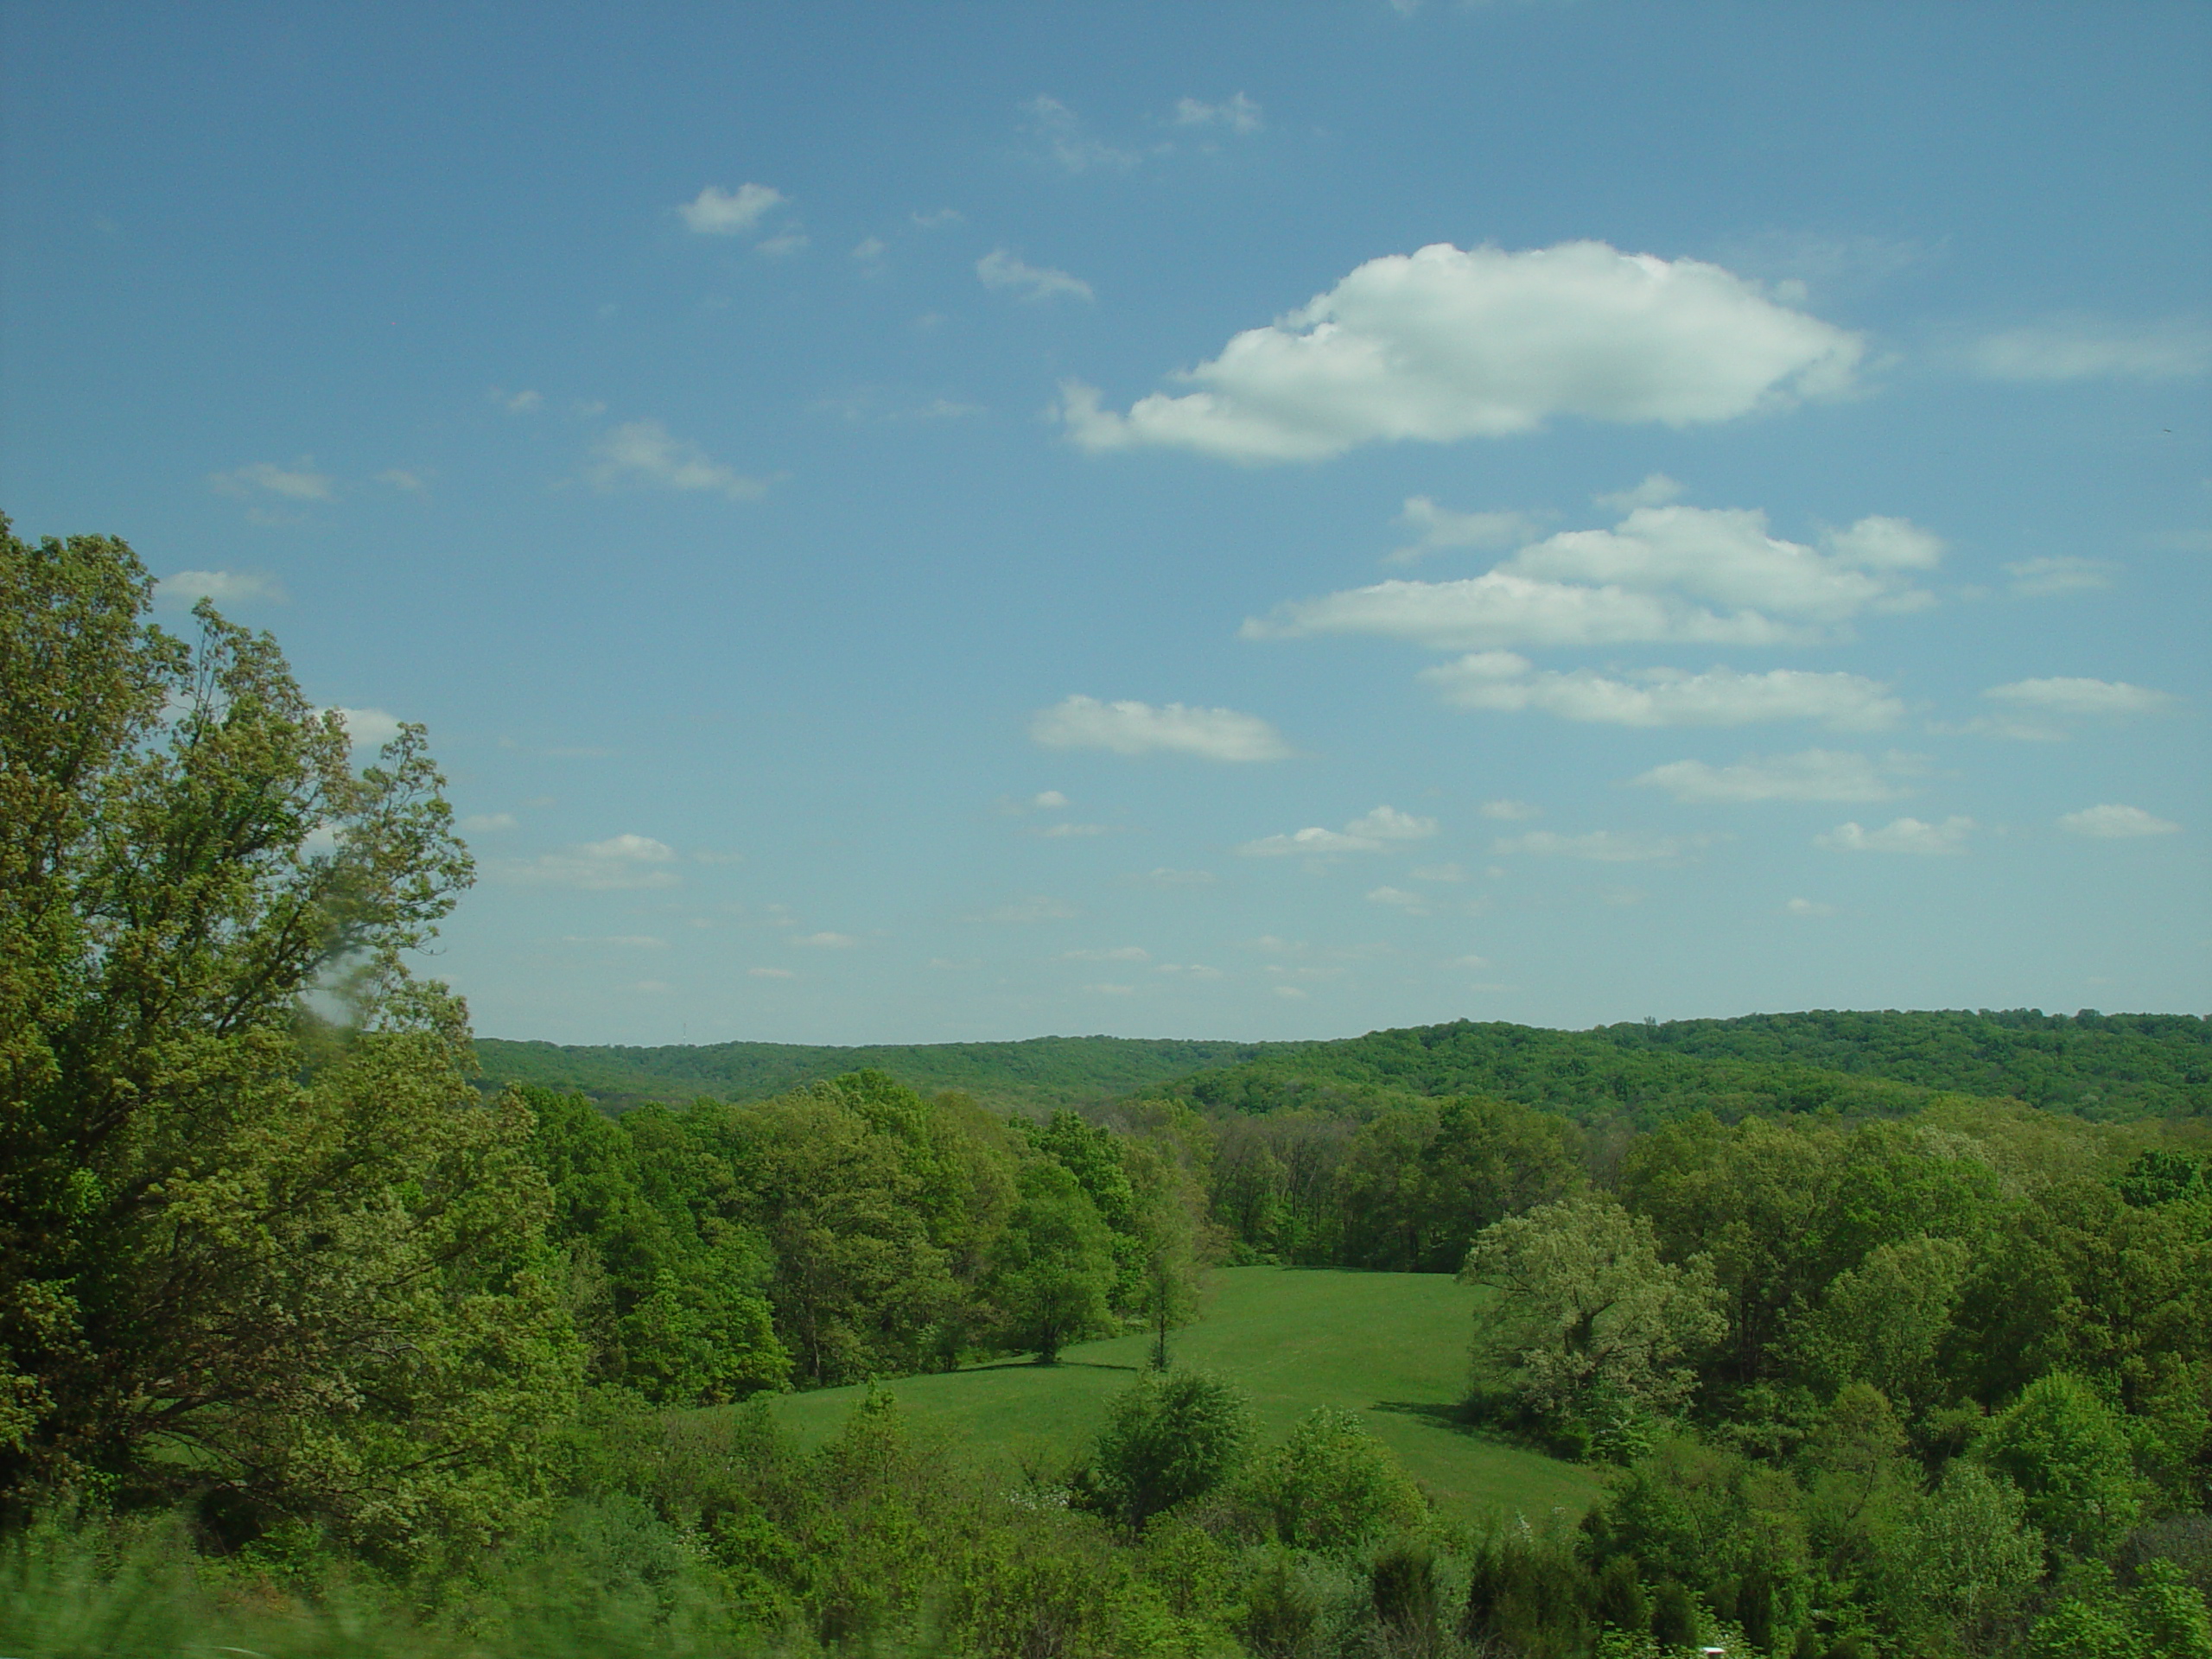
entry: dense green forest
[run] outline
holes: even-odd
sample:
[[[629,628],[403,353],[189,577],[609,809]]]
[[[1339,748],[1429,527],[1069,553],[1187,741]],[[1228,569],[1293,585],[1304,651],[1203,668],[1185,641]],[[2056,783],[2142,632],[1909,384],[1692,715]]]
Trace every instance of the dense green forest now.
[[[747,1042],[653,1047],[569,1045],[478,1038],[474,1045],[483,1085],[492,1091],[509,1083],[582,1094],[617,1112],[643,1101],[756,1100],[861,1070],[877,1071],[921,1093],[960,1090],[986,1104],[1039,1116],[1058,1108],[1093,1109],[1201,1070],[1246,1061],[1300,1046],[1094,1037],[1042,1037],[1019,1042],[840,1047]]]
[[[358,768],[340,720],[304,700],[275,645],[200,607],[194,642],[149,625],[152,581],[119,542],[0,538],[0,1649],[17,1657],[133,1653],[1147,1656],[1649,1656],[1712,1646],[1804,1656],[2212,1654],[2212,1127],[2203,1110],[2203,1022],[2162,1016],[1814,1014],[1564,1033],[1462,1024],[1307,1046],[1147,1080],[1090,1110],[1016,1111],[868,1068],[729,1100],[686,1088],[615,1114],[571,1087],[480,1087],[463,1005],[410,969],[472,874],[420,728]],[[1459,1513],[1422,1488],[1356,1414],[1323,1405],[1262,1430],[1251,1380],[1181,1363],[1214,1263],[1460,1275],[1470,1287],[1458,1432],[1579,1470],[1593,1503]],[[1116,1334],[1144,1351],[1071,1453],[1007,1470],[899,1405],[899,1379],[959,1369],[969,1393]],[[768,1405],[783,1393],[842,1386],[857,1403],[834,1433],[802,1441]],[[1066,1049],[1048,1055],[1049,1087],[1077,1087]]]
[[[1432,1096],[1480,1091],[1585,1118],[1628,1113],[1647,1126],[1687,1110],[1710,1109],[1726,1117],[1749,1112],[1834,1109],[1853,1115],[1909,1110],[1942,1093],[2011,1098],[2095,1121],[2212,1115],[2212,1021],[2196,1016],[2012,1012],[1815,1012],[1614,1026],[1579,1033],[1473,1021],[1375,1033],[1354,1039],[1305,1046],[1190,1077],[1174,1091],[1205,1105],[1260,1112],[1293,1104],[1355,1102],[1373,1090]]]
[[[1681,1110],[1906,1110],[1940,1091],[2006,1097],[2104,1122],[2149,1116],[2212,1115],[2212,1020],[2190,1016],[2009,1012],[1815,1012],[1620,1025],[1580,1033],[1471,1021],[1383,1032],[1338,1041],[1263,1044],[1048,1037],[1022,1042],[839,1048],[753,1043],[643,1048],[476,1039],[485,1083],[493,1088],[510,1082],[587,1095],[615,1110],[644,1100],[755,1099],[861,1069],[878,1070],[924,1093],[954,1089],[1011,1109],[1093,1109],[1138,1092],[1166,1088],[1207,1104],[1262,1110],[1316,1096],[1339,1098],[1363,1085],[1429,1096],[1481,1091],[1582,1116],[1629,1107],[1649,1117]]]

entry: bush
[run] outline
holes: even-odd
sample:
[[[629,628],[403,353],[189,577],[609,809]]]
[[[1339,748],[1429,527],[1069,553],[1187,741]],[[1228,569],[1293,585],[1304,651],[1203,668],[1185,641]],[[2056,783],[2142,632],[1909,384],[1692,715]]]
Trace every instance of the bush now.
[[[1589,1573],[1567,1541],[1554,1535],[1539,1535],[1522,1522],[1498,1531],[1476,1546],[1461,1631],[1471,1644],[1490,1643],[1531,1659],[1565,1659],[1586,1652],[1591,1637],[1592,1586]],[[1625,1582],[1639,1611],[1643,1599],[1631,1569]],[[1615,1582],[1615,1599],[1625,1607],[1630,1599]],[[1616,1573],[1630,1564],[1620,1560],[1613,1564]]]
[[[1070,1483],[1077,1506],[1110,1516],[1135,1533],[1153,1516],[1213,1490],[1233,1473],[1243,1459],[1253,1433],[1251,1408],[1246,1396],[1231,1384],[1201,1372],[1172,1372],[1160,1378],[1144,1377],[1109,1403],[1108,1419],[1085,1464],[1076,1471]]]
[[[1297,1548],[1328,1552],[1354,1548],[1376,1535],[1408,1529],[1419,1523],[1426,1507],[1418,1490],[1389,1452],[1353,1413],[1322,1407],[1302,1419],[1284,1444],[1257,1461],[1247,1484],[1248,1497],[1267,1515],[1277,1541]]]
[[[1420,1651],[1432,1651],[1439,1643],[1438,1600],[1434,1557],[1427,1544],[1413,1540],[1402,1540],[1380,1551],[1370,1570],[1370,1597],[1376,1617],[1385,1630]]]

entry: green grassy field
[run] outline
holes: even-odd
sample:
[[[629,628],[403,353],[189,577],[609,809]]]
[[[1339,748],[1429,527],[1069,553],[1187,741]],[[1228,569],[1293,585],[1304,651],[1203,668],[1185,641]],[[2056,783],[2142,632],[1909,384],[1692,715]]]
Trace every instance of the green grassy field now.
[[[1302,1414],[1322,1405],[1357,1410],[1448,1516],[1463,1518],[1503,1509],[1537,1517],[1557,1506],[1580,1513],[1599,1491],[1589,1471],[1472,1433],[1452,1421],[1452,1408],[1463,1395],[1476,1292],[1445,1275],[1243,1267],[1214,1273],[1204,1319],[1173,1338],[1174,1363],[1211,1370],[1238,1383],[1252,1395],[1266,1440],[1280,1440]],[[1096,1431],[1107,1398],[1137,1377],[1149,1338],[1128,1336],[1071,1347],[1056,1367],[1007,1363],[897,1381],[889,1389],[920,1424],[1005,1462],[1011,1476],[1025,1459],[1059,1467]],[[818,1444],[843,1423],[864,1391],[849,1388],[781,1396],[773,1405],[780,1422],[804,1445]]]

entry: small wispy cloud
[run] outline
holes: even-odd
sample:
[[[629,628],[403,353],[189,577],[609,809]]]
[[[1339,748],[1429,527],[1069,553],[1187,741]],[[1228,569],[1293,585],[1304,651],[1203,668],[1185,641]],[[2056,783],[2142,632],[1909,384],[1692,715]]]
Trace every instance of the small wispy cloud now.
[[[1259,762],[1288,758],[1293,751],[1273,726],[1258,716],[1227,709],[1192,707],[1179,703],[1155,706],[1133,700],[1108,702],[1077,694],[1033,715],[1028,729],[1033,741],[1043,747],[1060,749],[1101,749],[1132,757],[1158,753],[1180,753],[1226,763]]]
[[[753,966],[747,970],[749,976],[764,979],[784,980],[794,980],[799,976],[794,970],[779,967]]]
[[[1438,506],[1429,496],[1407,497],[1395,523],[1415,532],[1416,540],[1385,556],[1385,563],[1411,564],[1441,550],[1466,549],[1492,550],[1519,547],[1537,539],[1542,526],[1533,514],[1515,511],[1460,512]]]
[[[1427,906],[1427,899],[1424,895],[1386,885],[1370,890],[1364,896],[1367,902],[1398,910],[1409,916],[1426,917],[1431,913]]]
[[[678,860],[674,849],[656,838],[626,832],[599,842],[582,843],[529,860],[503,860],[487,867],[495,878],[518,884],[563,887],[582,891],[626,891],[663,889],[680,885],[682,877],[672,867]]]
[[[1110,145],[1093,136],[1076,112],[1059,99],[1040,93],[1021,106],[1029,132],[1042,143],[1046,156],[1068,173],[1077,174],[1093,170],[1126,171],[1136,166],[1141,158],[1136,152]]]
[[[1493,842],[1492,851],[1498,855],[1525,855],[1546,857],[1562,857],[1604,863],[1669,862],[1730,837],[1719,835],[1661,836],[1643,833],[1599,830],[1573,836],[1551,831],[1532,831],[1518,836],[1501,838]]]
[[[1096,297],[1089,283],[1061,270],[1030,265],[1002,248],[994,250],[978,260],[975,268],[977,276],[987,289],[1012,292],[1025,302],[1039,302],[1064,296],[1091,302]]]
[[[2112,561],[2064,556],[2041,557],[2008,564],[2004,568],[2013,579],[2008,588],[2015,597],[2048,597],[2111,588],[2117,567]]]
[[[1065,901],[1049,896],[1039,895],[995,907],[975,918],[987,922],[1012,925],[1027,925],[1077,919],[1082,912]]]
[[[2181,825],[2132,805],[2111,804],[2094,806],[2062,816],[2057,821],[2059,827],[2069,835],[2097,839],[2130,839],[2179,833]]]
[[[1095,963],[1120,962],[1149,962],[1152,954],[1143,947],[1129,946],[1070,950],[1060,953],[1058,960]]]
[[[1943,855],[1961,853],[1977,825],[1972,817],[1957,815],[1933,823],[1906,816],[1878,829],[1866,829],[1853,820],[1816,837],[1815,844],[1826,849],[1850,853],[1886,853],[1920,855]]]
[[[747,181],[733,193],[714,185],[706,186],[692,201],[680,205],[677,210],[689,229],[698,234],[735,236],[754,227],[764,216],[788,199],[775,188]]]
[[[1172,119],[1173,124],[1181,127],[1219,127],[1241,136],[1261,130],[1264,124],[1260,105],[1240,91],[1221,103],[1209,103],[1187,96],[1178,100]]]
[[[1684,493],[1683,486],[1664,473],[1652,472],[1632,488],[1594,495],[1592,499],[1594,505],[1626,514],[1640,508],[1662,506],[1672,503]]]
[[[1892,799],[1908,791],[1900,779],[1923,769],[1917,758],[1894,753],[1878,762],[1861,753],[1812,748],[1795,754],[1748,757],[1732,765],[1718,766],[1688,759],[1651,768],[1631,781],[1637,785],[1664,789],[1680,804],[1778,802],[1861,802]]]
[[[316,468],[311,457],[305,457],[289,467],[269,462],[255,462],[228,472],[209,474],[208,483],[219,493],[243,499],[266,495],[293,502],[329,502],[336,498],[336,480]]]
[[[1341,831],[1315,826],[1261,838],[1240,845],[1236,850],[1243,857],[1264,857],[1380,852],[1390,844],[1421,840],[1436,835],[1439,826],[1435,819],[1404,813],[1385,804],[1348,823]]]
[[[2146,325],[2125,325],[2090,317],[2069,316],[1993,334],[1973,344],[1966,356],[1970,367],[1985,377],[2005,381],[2055,383],[2100,378],[2147,380],[2192,378],[2212,370],[2212,327],[2196,319],[2171,319]]]
[[[2089,721],[2112,721],[2167,711],[2180,702],[2172,694],[2135,684],[2082,677],[2051,677],[2016,682],[1984,690],[1981,697],[1998,705],[2002,713],[1975,717],[1958,725],[1932,729],[2031,741],[2053,741],[2066,739]]]
[[[220,606],[257,602],[286,603],[288,595],[275,578],[256,574],[224,571],[184,570],[160,579],[156,594],[158,602],[169,608],[188,609],[203,597]]]
[[[505,812],[467,815],[460,820],[459,826],[463,832],[474,834],[499,832],[516,829],[518,822],[513,814]]]
[[[642,485],[683,492],[709,492],[738,500],[758,499],[767,493],[772,480],[744,475],[708,456],[697,445],[674,436],[658,421],[643,420],[620,424],[598,442],[585,475],[599,489],[614,489],[625,485]]]
[[[860,942],[856,936],[830,931],[824,931],[805,935],[788,938],[786,943],[796,947],[826,950],[845,950],[855,947]]]

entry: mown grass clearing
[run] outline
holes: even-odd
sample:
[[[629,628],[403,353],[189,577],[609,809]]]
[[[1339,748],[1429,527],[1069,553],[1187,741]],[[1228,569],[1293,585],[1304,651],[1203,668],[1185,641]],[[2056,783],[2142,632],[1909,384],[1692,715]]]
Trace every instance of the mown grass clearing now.
[[[1558,1506],[1579,1513],[1596,1499],[1599,1487],[1588,1470],[1474,1433],[1453,1421],[1452,1408],[1463,1395],[1477,1292],[1445,1275],[1253,1267],[1216,1271],[1202,1320],[1172,1337],[1173,1363],[1209,1370],[1236,1382],[1251,1395],[1266,1439],[1281,1439],[1301,1414],[1322,1405],[1357,1411],[1446,1514],[1465,1518],[1491,1510],[1520,1510],[1534,1518]],[[889,1389],[919,1424],[1006,1463],[1010,1476],[1025,1465],[1059,1468],[1096,1433],[1107,1399],[1141,1374],[1150,1339],[1132,1334],[1068,1348],[1058,1366],[1005,1363],[899,1380]],[[783,1396],[773,1403],[778,1420],[803,1444],[811,1446],[836,1432],[865,1392],[851,1387]]]

